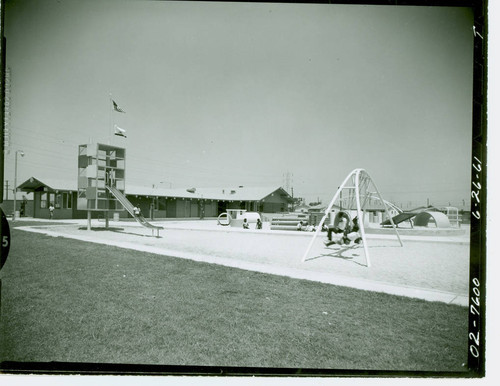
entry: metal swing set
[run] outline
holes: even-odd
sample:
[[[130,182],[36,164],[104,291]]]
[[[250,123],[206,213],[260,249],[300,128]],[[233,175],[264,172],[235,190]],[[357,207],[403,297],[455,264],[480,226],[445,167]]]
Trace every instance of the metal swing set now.
[[[321,231],[325,221],[332,211],[333,206],[337,202],[341,210],[355,210],[357,214],[360,235],[365,254],[366,266],[371,267],[368,245],[366,239],[366,233],[364,227],[364,222],[363,211],[368,201],[374,198],[381,202],[399,242],[401,247],[403,245],[395,224],[392,219],[388,206],[392,207],[393,205],[384,200],[375,184],[365,169],[355,169],[348,175],[338,189],[325,211],[323,216],[314,233],[301,262],[305,262],[308,256],[316,238]],[[374,193],[369,191],[370,188],[374,189]],[[354,247],[360,246],[355,244]]]

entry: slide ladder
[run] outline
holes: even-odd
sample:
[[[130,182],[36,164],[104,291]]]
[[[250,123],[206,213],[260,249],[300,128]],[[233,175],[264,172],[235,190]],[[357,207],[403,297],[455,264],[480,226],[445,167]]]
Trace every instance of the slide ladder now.
[[[138,222],[143,226],[152,229],[153,235],[156,230],[156,236],[159,237],[159,230],[164,229],[163,227],[153,225],[146,220],[142,214],[138,214],[134,213],[134,207],[132,203],[127,199],[125,195],[116,188],[106,185],[106,187],[110,192],[122,205],[134,218]]]

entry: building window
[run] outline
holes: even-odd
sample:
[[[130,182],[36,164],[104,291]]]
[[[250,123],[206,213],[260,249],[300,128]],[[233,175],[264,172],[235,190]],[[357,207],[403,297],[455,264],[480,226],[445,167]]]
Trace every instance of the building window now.
[[[40,196],[40,208],[47,208],[47,193],[43,192]]]
[[[59,209],[61,208],[62,198],[62,194],[59,193],[55,195],[55,202],[54,204],[55,208]]]
[[[66,209],[71,209],[72,207],[72,193],[70,192],[66,192],[68,193],[63,193],[62,196],[63,208]]]
[[[55,194],[53,193],[47,193],[49,207],[51,205],[54,205]]]

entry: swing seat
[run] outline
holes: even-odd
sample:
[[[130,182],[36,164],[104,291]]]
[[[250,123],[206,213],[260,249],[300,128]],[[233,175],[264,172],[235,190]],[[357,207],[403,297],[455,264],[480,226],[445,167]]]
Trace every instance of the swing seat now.
[[[340,240],[341,241],[324,241],[325,248],[326,247],[336,246],[340,247],[347,246],[351,246],[351,243],[346,243]],[[353,243],[352,245],[354,245]]]
[[[363,244],[360,244],[352,242],[348,244],[341,244],[333,242],[329,242],[331,243],[325,243],[325,248],[329,250],[342,251],[352,250],[354,249],[361,248]]]

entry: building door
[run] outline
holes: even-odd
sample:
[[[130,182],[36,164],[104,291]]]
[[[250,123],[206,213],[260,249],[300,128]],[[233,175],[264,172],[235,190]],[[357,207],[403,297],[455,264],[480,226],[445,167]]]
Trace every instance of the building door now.
[[[227,202],[225,201],[218,201],[218,209],[217,207],[218,212],[217,215],[219,215],[224,212],[226,212],[227,208]]]
[[[198,207],[198,202],[196,201],[190,201],[190,217],[198,217],[198,212],[199,214]]]

